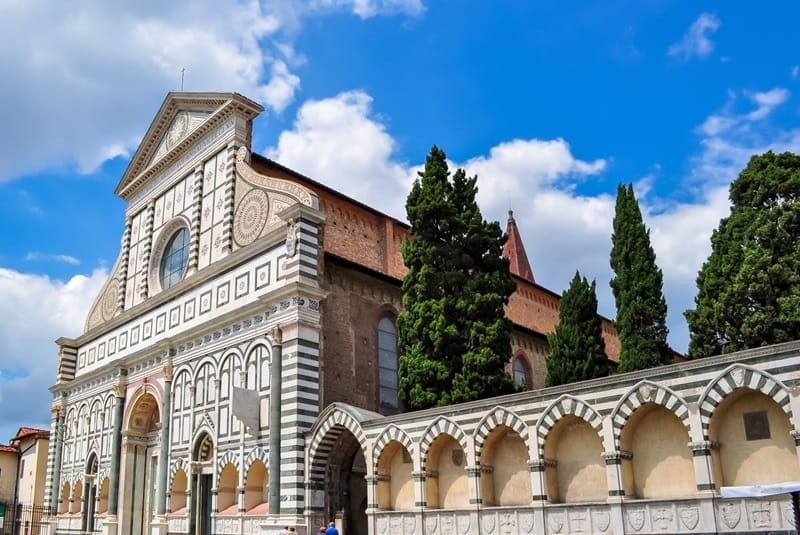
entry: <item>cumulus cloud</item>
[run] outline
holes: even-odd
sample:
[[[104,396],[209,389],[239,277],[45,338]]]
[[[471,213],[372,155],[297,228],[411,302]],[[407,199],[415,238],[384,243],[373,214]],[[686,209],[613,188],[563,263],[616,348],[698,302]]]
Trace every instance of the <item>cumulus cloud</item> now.
[[[99,268],[89,275],[77,275],[65,282],[38,275],[0,268],[0,328],[0,388],[0,413],[3,417],[0,427],[0,442],[5,442],[22,425],[48,425],[51,396],[47,389],[55,383],[57,356],[58,349],[53,340],[60,336],[77,336],[82,332],[86,314],[109,273]]]
[[[267,156],[320,182],[398,218],[403,218],[405,198],[415,175],[413,169],[395,158],[395,142],[381,122],[372,116],[372,97],[361,91],[349,91],[328,99],[308,101],[299,108],[293,128],[280,134],[277,145],[264,150]]]
[[[714,14],[708,13],[702,13],[691,25],[680,41],[672,45],[668,49],[668,55],[688,60],[695,56],[700,58],[704,58],[710,55],[714,49],[714,44],[708,36],[720,28],[721,22]]]
[[[25,255],[25,260],[30,261],[52,261],[65,263],[73,265],[79,265],[80,261],[76,258],[70,255],[56,254],[48,254],[37,252],[30,252]]]
[[[304,18],[334,11],[350,12],[362,18],[394,13],[419,14],[424,10],[420,0],[319,0],[308,2],[241,0],[181,0],[173,2],[144,1],[129,3],[85,0],[78,7],[68,2],[29,1],[23,2],[0,2],[0,32],[4,36],[0,53],[0,70],[11,83],[0,85],[0,98],[15,104],[4,109],[4,128],[15,135],[6,137],[0,149],[0,181],[45,170],[65,170],[90,173],[109,158],[130,156],[148,125],[147,121],[168,91],[181,89],[182,72],[185,68],[185,91],[236,91],[254,98],[274,112],[281,112],[294,101],[302,83],[292,68],[306,61],[292,46]]]

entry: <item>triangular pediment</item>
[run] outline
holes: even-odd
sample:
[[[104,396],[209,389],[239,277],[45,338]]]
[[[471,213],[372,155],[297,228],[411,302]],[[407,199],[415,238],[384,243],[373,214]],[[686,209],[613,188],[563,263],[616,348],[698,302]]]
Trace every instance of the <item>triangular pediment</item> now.
[[[214,93],[170,92],[150,125],[122,178],[115,193],[123,198],[128,197],[151,177],[176,160],[183,153],[224,121],[235,114],[249,121],[263,111],[263,107],[238,93]]]

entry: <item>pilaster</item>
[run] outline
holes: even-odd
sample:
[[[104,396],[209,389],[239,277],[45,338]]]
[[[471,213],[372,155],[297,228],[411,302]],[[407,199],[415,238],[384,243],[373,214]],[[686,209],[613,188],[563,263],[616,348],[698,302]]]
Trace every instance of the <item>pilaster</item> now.
[[[712,448],[719,446],[715,442],[709,441],[699,441],[697,442],[690,442],[687,446],[692,450],[697,490],[698,494],[705,493],[713,493],[716,487],[715,485],[711,452]]]

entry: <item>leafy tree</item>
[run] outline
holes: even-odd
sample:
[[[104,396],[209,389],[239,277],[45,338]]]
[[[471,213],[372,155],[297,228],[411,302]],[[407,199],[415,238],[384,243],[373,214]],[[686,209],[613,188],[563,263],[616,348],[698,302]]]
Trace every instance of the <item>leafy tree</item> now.
[[[513,391],[513,382],[504,367],[510,358],[511,322],[505,317],[504,307],[516,285],[509,272],[508,261],[501,256],[506,237],[497,222],[488,223],[483,218],[476,202],[477,177],[468,178],[461,168],[456,171],[451,180],[444,152],[434,145],[407,199],[406,208],[412,237],[403,244],[402,253],[408,272],[403,282],[403,302],[405,310],[398,318],[399,344],[399,395],[406,408],[413,410],[499,395]]]
[[[684,312],[690,331],[689,358],[697,358],[788,341],[800,338],[800,156],[787,152],[778,155],[770,151],[762,155],[753,155],[747,166],[731,184],[729,194],[732,205],[730,215],[722,220],[711,236],[712,252],[697,276],[698,293],[695,299],[695,308]]]
[[[645,369],[673,362],[674,358],[667,341],[668,329],[666,325],[667,306],[663,293],[663,276],[655,261],[655,253],[650,242],[649,232],[644,225],[641,212],[631,184],[618,186],[613,229],[610,262],[616,276],[610,282],[617,308],[616,326],[620,342],[619,373]]]
[[[596,282],[592,281],[591,286],[577,271],[568,288],[563,294],[560,303],[559,322],[554,331],[547,336],[550,347],[550,353],[546,358],[547,375],[545,386],[553,386],[605,376],[609,375],[609,366],[605,351],[605,345],[602,335],[601,319],[597,313]]]

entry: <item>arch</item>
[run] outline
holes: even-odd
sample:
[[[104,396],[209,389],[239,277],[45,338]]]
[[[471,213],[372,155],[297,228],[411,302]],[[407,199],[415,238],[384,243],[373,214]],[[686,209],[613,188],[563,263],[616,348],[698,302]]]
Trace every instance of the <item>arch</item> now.
[[[620,468],[625,496],[642,499],[666,499],[693,496],[698,491],[692,451],[689,447],[691,436],[685,422],[680,419],[676,413],[667,406],[650,401],[637,407],[626,421],[619,438],[620,456]]]
[[[108,477],[102,477],[99,479],[100,483],[97,487],[97,514],[106,514],[108,511],[108,498],[110,481]]]
[[[170,474],[169,497],[169,512],[172,514],[180,514],[185,512],[187,504],[188,488],[188,478],[186,472],[181,468]]]
[[[250,514],[265,514],[268,512],[267,507],[269,496],[269,472],[264,462],[256,458],[244,474],[244,510]]]
[[[189,466],[189,463],[183,459],[179,458],[172,461],[169,466],[168,477],[169,480],[172,481],[177,472],[180,470],[186,471],[185,468]]]
[[[619,401],[611,414],[611,418],[613,425],[613,438],[615,447],[619,449],[622,430],[631,414],[646,403],[653,403],[664,407],[675,415],[682,423],[691,437],[691,428],[687,404],[679,395],[670,389],[648,381],[641,381],[632,387]]]
[[[198,380],[198,376],[201,370],[206,367],[209,367],[211,377],[216,377],[218,371],[217,362],[214,358],[212,354],[208,354],[203,357],[197,362],[194,370],[193,379],[194,383]]]
[[[144,383],[137,388],[131,398],[131,402],[126,404],[123,420],[124,424],[122,429],[131,429],[136,412],[147,408],[151,408],[155,407],[158,413],[160,421],[162,412],[161,404],[162,392],[158,387],[151,383]],[[146,396],[151,396],[155,405],[151,405]]]
[[[81,514],[81,506],[83,498],[83,486],[82,482],[79,478],[74,484],[72,491],[70,495],[70,503],[69,512],[72,514]]]
[[[532,496],[530,464],[531,456],[527,435],[523,437],[519,431],[502,422],[491,428],[481,446],[481,457],[477,462],[480,468],[479,488],[481,504],[485,506],[521,506],[530,505]]]
[[[341,436],[342,431],[346,429],[355,437],[366,457],[367,443],[365,434],[359,423],[365,419],[365,415],[358,409],[346,404],[337,402],[330,405],[320,413],[309,435],[308,459],[311,461],[310,474],[311,479],[320,481],[324,480],[324,471],[328,456],[333,446]],[[374,414],[374,418],[381,418],[379,414]]]
[[[467,437],[463,430],[453,421],[445,417],[441,416],[429,425],[423,434],[420,443],[421,465],[425,466],[430,447],[436,438],[441,435],[450,435],[457,441],[466,454],[469,450],[468,449]]]
[[[91,403],[89,411],[89,416],[90,420],[88,432],[92,433],[100,431],[102,427],[100,420],[101,406],[101,401],[99,397],[96,397]]]
[[[479,463],[482,450],[488,436],[496,427],[503,425],[514,430],[518,434],[527,445],[529,438],[528,427],[516,413],[501,406],[497,406],[490,411],[479,423],[474,434],[475,442],[475,454],[476,462]]]
[[[271,347],[267,340],[260,338],[251,341],[247,345],[244,352],[240,352],[240,357],[246,354],[246,358],[243,358],[243,362],[245,367],[249,364],[257,348],[264,348],[266,351],[268,363],[271,365],[272,354]],[[235,352],[239,349],[232,348]]]
[[[414,506],[414,476],[415,469],[412,457],[407,447],[398,440],[391,440],[381,448],[375,464],[377,508],[383,510],[411,510]]]
[[[95,447],[90,447],[89,453],[86,458],[86,462],[84,466],[84,473],[87,474],[97,475],[99,470],[99,457]]]
[[[603,450],[602,435],[595,427],[585,419],[574,414],[565,414],[550,428],[541,446],[541,459],[543,463],[547,498],[550,502],[567,503],[605,500],[608,496],[607,469],[602,457]]]
[[[72,488],[69,481],[64,481],[61,487],[61,492],[58,507],[58,514],[67,514],[70,512],[69,507],[71,492]]]
[[[602,419],[598,412],[594,409],[585,401],[569,395],[562,395],[547,407],[539,419],[536,429],[537,449],[540,458],[544,458],[544,448],[547,436],[553,428],[560,420],[566,416],[575,416],[587,422],[599,434],[602,443]]]
[[[187,218],[183,215],[179,215],[174,217],[162,225],[160,229],[156,229],[153,233],[154,239],[148,266],[147,267],[147,285],[149,296],[153,296],[163,291],[160,274],[162,261],[165,252],[173,237],[181,228],[185,228],[188,233],[190,244],[194,238],[191,224]],[[186,276],[185,268],[181,280]]]
[[[229,515],[238,513],[237,496],[237,491],[239,476],[238,470],[234,464],[230,462],[224,465],[218,475],[217,482],[217,512],[221,515]]]
[[[192,454],[193,460],[202,461],[212,460],[214,455],[214,450],[215,444],[213,438],[212,430],[209,430],[204,421],[196,432],[193,441]]]
[[[389,442],[396,441],[403,445],[408,452],[412,455],[412,462],[414,459],[414,444],[408,434],[395,425],[391,424],[380,433],[373,444],[373,462],[376,466],[383,450]]]
[[[265,467],[269,468],[268,452],[264,449],[260,447],[255,447],[249,451],[245,458],[243,465],[243,472],[245,473],[249,472],[250,467],[254,461],[259,460],[265,465]]]
[[[240,471],[240,464],[238,456],[234,453],[229,450],[223,453],[219,458],[217,462],[217,472],[221,473],[227,464],[232,464],[237,471]]]
[[[797,448],[790,419],[783,408],[774,399],[763,392],[740,386],[724,398],[716,407],[709,421],[708,435],[713,472],[713,481],[717,487],[760,485],[800,480],[800,466],[797,455]]]
[[[730,394],[738,388],[746,388],[763,394],[773,399],[792,422],[792,414],[790,398],[788,390],[784,384],[766,372],[754,368],[743,364],[734,364],[725,370],[707,386],[701,395],[698,404],[704,441],[709,439],[709,427],[712,416],[717,406]]]
[[[533,379],[532,366],[529,357],[525,351],[520,349],[514,355],[511,361],[511,374],[515,387],[520,390],[530,390],[533,386]]]

